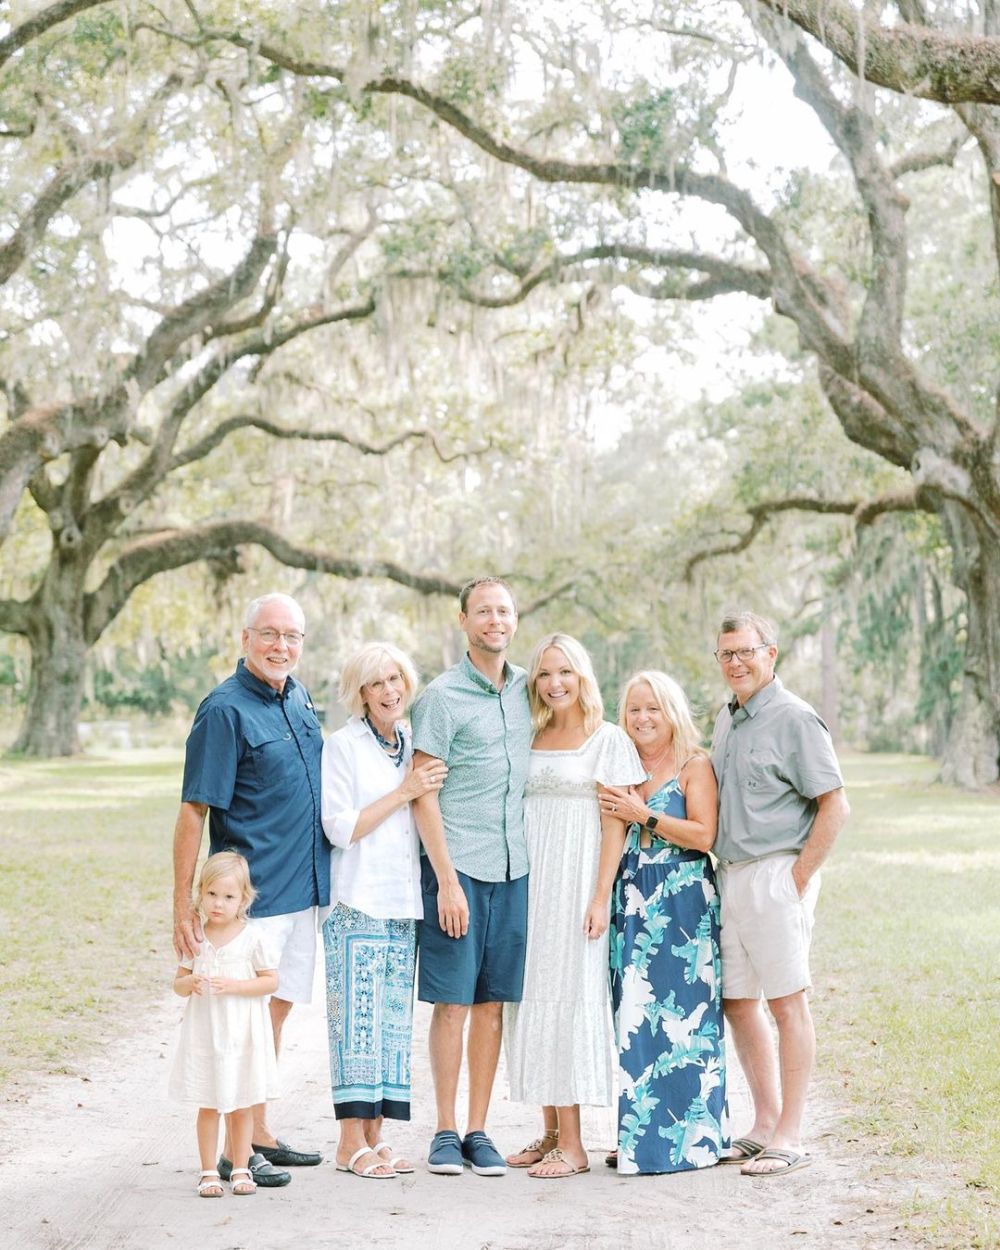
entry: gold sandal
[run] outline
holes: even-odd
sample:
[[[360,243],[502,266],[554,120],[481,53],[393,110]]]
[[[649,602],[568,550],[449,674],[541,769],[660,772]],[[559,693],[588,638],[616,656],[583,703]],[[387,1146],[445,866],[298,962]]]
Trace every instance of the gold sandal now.
[[[548,1151],[545,1147],[545,1143],[555,1143],[558,1139],[558,1130],[545,1131],[541,1137],[537,1138],[519,1151],[507,1157],[506,1162],[509,1167],[516,1168],[529,1168],[542,1161]],[[539,1158],[528,1162],[516,1163],[511,1161],[517,1157],[529,1153],[537,1153]]]
[[[574,1165],[568,1160],[562,1150],[555,1148],[546,1154],[540,1163],[558,1163],[566,1170],[560,1172],[543,1174],[529,1171],[528,1176],[533,1179],[562,1179],[577,1175],[588,1173],[590,1169],[589,1162],[581,1166]]]

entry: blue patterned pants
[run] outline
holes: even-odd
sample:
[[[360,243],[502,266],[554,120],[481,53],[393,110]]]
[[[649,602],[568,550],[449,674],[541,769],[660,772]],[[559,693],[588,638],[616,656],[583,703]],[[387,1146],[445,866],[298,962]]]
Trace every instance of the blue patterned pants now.
[[[325,922],[323,930],[326,974],[328,1026],[332,1088],[336,1119],[384,1117],[401,1120],[410,1119],[410,1065],[416,921],[375,918],[339,903]]]

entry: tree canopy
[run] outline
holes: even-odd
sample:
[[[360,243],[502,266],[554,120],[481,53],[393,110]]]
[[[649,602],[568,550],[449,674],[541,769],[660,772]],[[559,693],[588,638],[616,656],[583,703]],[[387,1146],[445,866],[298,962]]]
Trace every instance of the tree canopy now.
[[[475,512],[475,560],[498,548],[554,588],[607,616],[611,579],[627,581],[667,517],[687,547],[668,576],[719,579],[711,599],[755,584],[744,561],[783,514],[850,517],[864,531],[915,510],[937,518],[964,603],[962,685],[947,754],[951,774],[974,784],[995,779],[1000,748],[1000,436],[994,388],[1000,224],[995,7],[989,0],[958,22],[948,7],[907,1],[861,10],[830,0],[696,4],[609,0],[535,6],[507,0],[484,4],[167,3],[69,4],[31,7],[0,39],[0,150],[6,205],[0,264],[5,320],[0,362],[8,413],[0,434],[0,535],[37,534],[43,517],[51,543],[0,606],[0,626],[30,639],[35,661],[24,748],[71,746],[82,658],[151,576],[201,560],[229,569],[249,543],[292,565],[349,578],[377,576],[429,595],[452,588],[459,568],[414,525],[359,526],[361,463],[406,461],[429,481],[504,484],[507,469],[530,485],[506,511],[519,537],[497,540],[462,488],[454,494],[456,518]],[[623,370],[638,403],[624,420],[641,429],[640,406],[663,409],[647,459],[669,448],[667,411],[653,366],[709,307],[725,307],[751,340],[739,357],[789,394],[779,432],[731,458],[725,424],[747,439],[748,403],[720,404],[706,378],[710,449],[683,459],[690,499],[646,517],[635,544],[608,530],[615,514],[563,516],[546,546],[535,531],[541,458],[566,449],[581,418],[589,437],[549,478],[572,510],[582,473],[602,498],[613,473],[586,413],[623,411]],[[751,134],[742,122],[764,84],[804,104],[816,151],[805,165],[784,160],[788,136]],[[795,436],[812,404],[840,427],[825,464],[815,463]],[[266,480],[268,463],[286,466],[284,501]],[[246,473],[266,479],[250,509]],[[562,578],[560,544],[580,542]],[[960,235],[941,231],[942,196]],[[745,375],[728,393],[753,397]]]

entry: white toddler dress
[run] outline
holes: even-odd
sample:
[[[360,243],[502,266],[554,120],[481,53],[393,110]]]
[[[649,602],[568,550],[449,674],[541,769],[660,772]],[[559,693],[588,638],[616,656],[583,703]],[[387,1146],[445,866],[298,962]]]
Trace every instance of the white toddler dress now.
[[[232,994],[192,995],[188,998],[168,1085],[169,1097],[224,1113],[252,1106],[278,1096],[277,1065],[267,996],[246,997]],[[244,980],[252,979],[258,971],[277,968],[278,958],[266,949],[256,926],[250,920],[236,937],[217,949],[205,938],[195,959],[181,960],[181,965],[201,975]]]

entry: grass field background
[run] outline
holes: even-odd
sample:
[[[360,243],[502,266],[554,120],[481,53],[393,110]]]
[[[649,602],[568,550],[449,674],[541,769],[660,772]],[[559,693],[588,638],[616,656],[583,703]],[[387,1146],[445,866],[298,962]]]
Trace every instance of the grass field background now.
[[[936,1246],[996,1247],[1000,1209],[1000,994],[1000,795],[966,793],[934,783],[936,764],[921,757],[870,755],[847,757],[844,765],[853,816],[825,870],[814,949],[814,1008],[819,1040],[819,1068],[849,1110],[845,1130],[894,1168],[931,1164],[927,1198],[916,1203],[910,1222]]]
[[[819,1079],[846,1112],[842,1131],[888,1170],[927,1176],[927,1189],[906,1214],[909,1229],[933,1247],[997,1246],[1000,1199],[1000,1068],[996,1058],[1000,1018],[1000,796],[966,794],[934,784],[935,764],[913,756],[851,756],[844,761],[853,815],[825,872],[814,951],[814,1006],[819,1036]],[[21,1096],[35,1073],[74,1072],[77,1061],[140,1019],[147,1003],[168,992],[175,961],[170,947],[171,835],[177,807],[181,761],[175,752],[132,752],[113,757],[54,762],[0,762],[0,839],[5,855],[0,880],[0,993],[0,1095]]]

